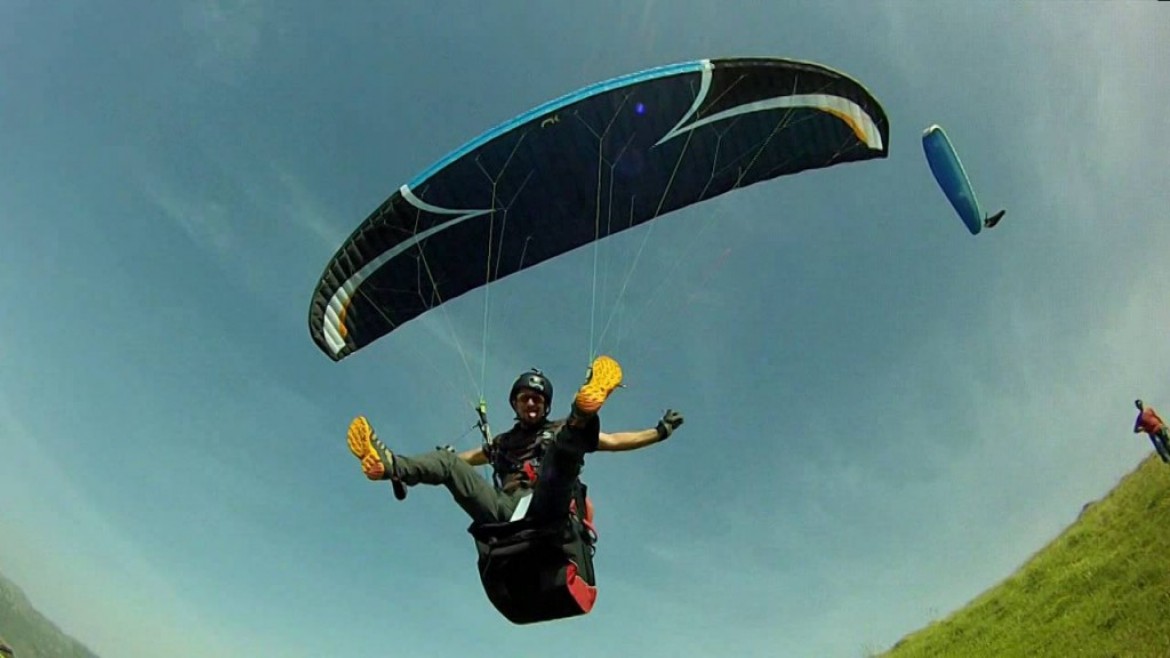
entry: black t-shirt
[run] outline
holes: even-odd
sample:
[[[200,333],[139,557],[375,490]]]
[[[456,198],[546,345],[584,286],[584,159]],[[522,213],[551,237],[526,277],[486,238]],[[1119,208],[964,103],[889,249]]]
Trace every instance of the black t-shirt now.
[[[510,492],[521,486],[532,487],[546,447],[554,440],[558,431],[564,424],[564,420],[546,420],[542,424],[528,428],[518,423],[509,430],[494,437],[487,457],[495,472],[497,480],[502,490]]]

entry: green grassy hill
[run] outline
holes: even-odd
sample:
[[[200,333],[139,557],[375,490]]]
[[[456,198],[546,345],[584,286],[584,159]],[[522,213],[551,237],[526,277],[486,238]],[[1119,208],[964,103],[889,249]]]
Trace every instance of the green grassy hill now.
[[[62,631],[54,624],[38,612],[19,587],[0,575],[0,639],[13,649],[15,658],[98,658],[94,653]]]
[[[1085,506],[1078,520],[1007,579],[948,617],[904,638],[880,658],[950,657],[991,658],[1033,657],[1170,658],[1170,468],[1152,454],[1100,501]]]
[[[1152,454],[1100,501],[1086,506],[1079,519],[1007,579],[952,615],[902,639],[880,658],[952,657],[977,658],[1055,657],[1060,658],[1170,658],[1170,468]],[[93,658],[97,657],[37,613],[17,586],[0,577],[0,636],[12,644],[18,658]]]

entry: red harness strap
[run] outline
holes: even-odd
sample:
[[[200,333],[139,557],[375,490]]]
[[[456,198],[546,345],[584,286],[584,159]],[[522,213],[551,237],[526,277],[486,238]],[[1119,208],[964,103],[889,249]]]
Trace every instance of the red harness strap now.
[[[581,521],[590,534],[593,541],[596,542],[599,536],[593,523],[593,517],[594,507],[590,498],[587,495],[585,499],[586,505],[585,515]],[[576,499],[570,501],[570,514],[577,514]]]
[[[530,460],[526,460],[523,465],[522,472],[534,486],[538,478],[537,473]]]

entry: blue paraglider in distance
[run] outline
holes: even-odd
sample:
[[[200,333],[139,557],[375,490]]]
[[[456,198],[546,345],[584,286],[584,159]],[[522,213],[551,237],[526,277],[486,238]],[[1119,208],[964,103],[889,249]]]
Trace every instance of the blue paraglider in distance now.
[[[990,216],[984,215],[964,168],[948,137],[940,126],[932,125],[924,131],[922,138],[924,151],[931,170],[939,186],[972,235],[978,234],[984,227],[993,228],[1004,215],[1005,210],[1001,210]]]

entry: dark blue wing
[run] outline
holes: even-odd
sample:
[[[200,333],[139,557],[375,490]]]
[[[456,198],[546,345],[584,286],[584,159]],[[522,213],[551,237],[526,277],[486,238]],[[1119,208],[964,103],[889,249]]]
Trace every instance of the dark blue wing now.
[[[888,121],[881,105],[859,83],[822,65],[788,60],[757,58],[703,60],[658,68],[599,83],[547,103],[493,129],[454,152],[400,188],[358,227],[328,264],[313,295],[309,319],[312,338],[328,356],[337,361],[445,301],[606,236],[735,189],[788,174],[888,155]]]

